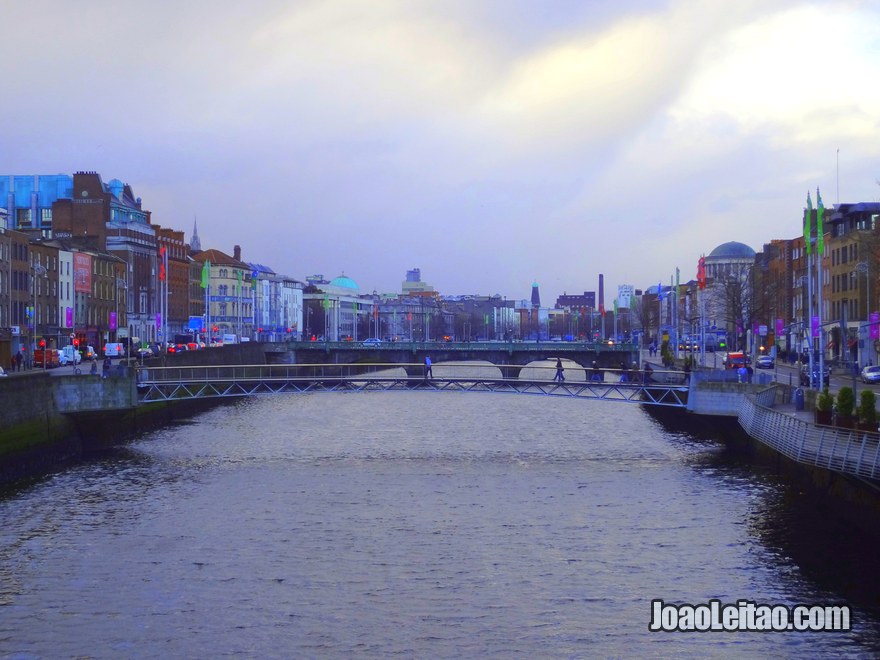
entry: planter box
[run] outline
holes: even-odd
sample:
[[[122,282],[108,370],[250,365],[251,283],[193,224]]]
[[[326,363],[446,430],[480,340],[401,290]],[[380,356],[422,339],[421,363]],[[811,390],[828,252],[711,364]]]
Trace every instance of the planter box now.
[[[815,423],[823,425],[832,425],[832,410],[815,410]]]
[[[877,433],[878,431],[878,422],[870,423],[866,423],[859,421],[857,427],[861,431],[865,431]]]
[[[851,416],[845,417],[838,415],[835,425],[840,428],[855,429],[857,423],[857,419]]]

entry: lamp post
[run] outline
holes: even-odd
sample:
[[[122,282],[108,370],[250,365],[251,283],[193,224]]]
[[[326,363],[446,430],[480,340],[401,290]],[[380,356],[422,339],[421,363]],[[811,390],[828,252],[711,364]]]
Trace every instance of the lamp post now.
[[[31,262],[32,296],[31,321],[33,325],[33,335],[31,339],[36,348],[37,324],[37,318],[36,314],[37,308],[37,304],[36,295],[37,297],[36,285],[37,277],[46,277],[47,273],[47,269],[41,264],[32,260]],[[43,361],[43,367],[46,368],[46,353],[44,346]],[[31,341],[29,341],[29,350],[31,357],[34,355],[30,346]]]
[[[859,261],[855,267],[855,272],[860,273],[864,273],[866,277],[865,320],[868,330],[868,336],[866,339],[866,346],[872,346],[872,342],[870,341],[871,333],[871,328],[870,324],[871,316],[870,275],[868,262],[864,261]],[[872,350],[868,349],[869,356],[872,356]]]
[[[115,304],[116,324],[115,333],[116,331],[115,341],[118,342],[119,322],[120,322],[119,315],[119,288],[121,287],[125,288],[127,293],[127,282],[122,278],[117,277],[115,280]],[[129,353],[131,350],[131,338],[129,337],[128,345]]]

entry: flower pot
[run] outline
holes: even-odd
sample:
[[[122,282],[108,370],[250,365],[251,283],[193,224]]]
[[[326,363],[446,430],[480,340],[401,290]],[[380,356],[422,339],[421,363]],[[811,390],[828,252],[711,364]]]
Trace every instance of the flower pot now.
[[[842,428],[853,429],[856,427],[857,419],[851,416],[847,416],[837,415],[836,426]]]

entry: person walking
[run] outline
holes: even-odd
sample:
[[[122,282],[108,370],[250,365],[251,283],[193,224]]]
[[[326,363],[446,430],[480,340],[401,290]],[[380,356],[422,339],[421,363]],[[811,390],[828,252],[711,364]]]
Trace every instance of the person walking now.
[[[23,356],[20,350],[16,353],[15,358],[15,370],[17,371],[21,371],[22,369],[21,364],[22,366]]]
[[[554,381],[564,382],[565,379],[564,374],[564,368],[561,361],[561,358],[557,358],[556,367],[556,372],[554,376]]]
[[[93,375],[97,375],[98,371],[97,370],[97,361],[95,357],[94,356],[91,360],[90,374]]]
[[[425,378],[426,380],[433,377],[432,370],[432,362],[430,357],[426,355],[425,360]]]
[[[110,369],[112,365],[110,357],[105,357],[102,366],[102,379],[108,379]]]

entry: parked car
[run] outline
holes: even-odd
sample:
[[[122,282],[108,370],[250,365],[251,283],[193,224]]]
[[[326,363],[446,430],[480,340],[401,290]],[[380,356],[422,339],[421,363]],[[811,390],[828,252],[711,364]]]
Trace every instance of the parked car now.
[[[362,346],[367,347],[376,347],[382,345],[382,340],[377,338],[368,338],[362,342]]]
[[[757,357],[755,367],[763,369],[773,369],[775,366],[775,360],[773,356],[767,355],[762,355]]]
[[[801,368],[800,375],[800,385],[805,386],[810,386],[809,366],[805,366]],[[822,385],[827,386],[830,384],[830,369],[826,367],[822,380]],[[820,374],[819,366],[815,365],[813,370],[814,378],[813,377],[814,382],[819,382]]]
[[[861,377],[864,383],[873,383],[880,382],[880,365],[873,365],[864,367],[861,372]]]
[[[154,353],[152,349],[148,347],[141,347],[136,350],[137,357],[142,358],[146,358],[153,357]]]
[[[1,365],[0,368],[0,377],[5,377],[8,375]]]

